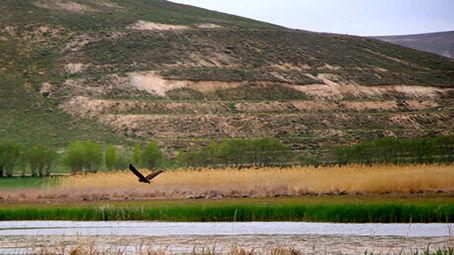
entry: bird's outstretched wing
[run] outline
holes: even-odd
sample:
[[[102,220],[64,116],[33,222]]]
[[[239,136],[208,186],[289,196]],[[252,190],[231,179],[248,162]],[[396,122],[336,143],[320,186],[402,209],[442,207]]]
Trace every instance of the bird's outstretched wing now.
[[[139,177],[140,180],[148,181],[146,177],[141,173],[131,164],[130,163],[129,168],[137,177]]]
[[[158,171],[156,171],[152,173],[145,177],[148,181],[149,181],[156,177],[165,171],[160,170]]]

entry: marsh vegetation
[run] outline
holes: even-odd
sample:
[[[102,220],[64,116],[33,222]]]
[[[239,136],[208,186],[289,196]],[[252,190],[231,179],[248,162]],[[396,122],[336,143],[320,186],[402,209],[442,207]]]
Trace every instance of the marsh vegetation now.
[[[82,244],[68,245],[62,242],[60,245],[43,247],[32,247],[33,254],[40,255],[49,255],[58,254],[63,251],[67,254],[80,255],[86,254],[95,255],[107,254],[114,255],[136,254],[141,255],[156,255],[179,254],[177,253],[173,253],[165,248],[157,249],[151,244],[138,245],[134,250],[134,252],[128,252],[121,248],[99,248],[92,242]],[[279,245],[266,249],[262,248],[258,249],[235,246],[230,247],[230,249],[220,249],[214,245],[209,247],[193,247],[193,248],[190,254],[195,255],[214,255],[218,254],[229,255],[291,255],[314,254],[336,254],[340,255],[349,253],[321,251],[322,249],[318,252],[314,247],[312,253],[307,253],[292,247]],[[395,249],[398,254],[425,255],[454,255],[454,250],[452,247],[440,248],[431,248],[430,245],[422,249],[414,248],[402,249],[399,251]],[[373,255],[377,253],[365,251],[361,254],[368,255]],[[386,255],[396,253],[379,253]]]
[[[275,220],[356,222],[454,222],[454,213],[453,200],[454,174],[450,165],[383,165],[375,166],[350,165],[331,167],[258,168],[252,169],[210,169],[167,171],[154,180],[151,186],[140,184],[132,174],[123,172],[101,173],[61,177],[41,187],[31,188],[0,189],[0,197],[7,202],[0,212],[0,220],[42,220],[46,219],[75,220],[157,220],[180,221],[270,221]],[[275,197],[293,197],[279,199]]]

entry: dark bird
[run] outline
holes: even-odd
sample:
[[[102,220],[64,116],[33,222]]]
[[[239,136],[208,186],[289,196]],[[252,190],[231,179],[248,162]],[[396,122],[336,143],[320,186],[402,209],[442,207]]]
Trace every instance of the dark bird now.
[[[147,176],[146,177],[141,173],[131,164],[129,165],[129,169],[140,179],[137,181],[149,184],[151,180],[159,175],[165,171],[159,170],[160,171],[155,171]]]

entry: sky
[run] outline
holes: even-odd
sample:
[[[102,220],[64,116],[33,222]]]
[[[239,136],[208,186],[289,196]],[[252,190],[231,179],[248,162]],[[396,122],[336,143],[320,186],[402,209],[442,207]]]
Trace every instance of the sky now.
[[[413,34],[454,30],[454,0],[171,0],[171,1],[205,8],[268,22],[292,28],[321,32],[326,32],[365,36]]]

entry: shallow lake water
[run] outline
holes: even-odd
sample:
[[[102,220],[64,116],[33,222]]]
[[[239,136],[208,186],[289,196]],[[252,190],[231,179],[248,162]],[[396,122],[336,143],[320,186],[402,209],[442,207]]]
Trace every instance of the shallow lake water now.
[[[23,254],[32,253],[31,246],[40,247],[48,247],[69,246],[81,243],[89,243],[101,249],[121,250],[131,254],[136,253],[139,247],[151,247],[155,250],[163,250],[169,253],[190,253],[195,250],[207,249],[214,250],[218,253],[228,253],[232,247],[239,247],[263,252],[278,247],[290,247],[308,254],[358,254],[367,251],[384,254],[404,252],[410,252],[415,249],[424,249],[429,243],[432,248],[452,246],[454,224],[345,224],[290,222],[252,222],[230,223],[180,223],[158,222],[83,222],[61,221],[6,221],[0,223],[0,254]]]

